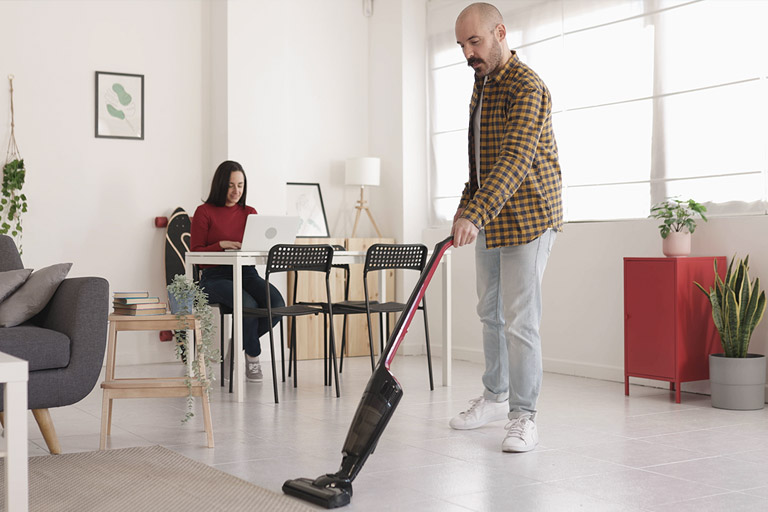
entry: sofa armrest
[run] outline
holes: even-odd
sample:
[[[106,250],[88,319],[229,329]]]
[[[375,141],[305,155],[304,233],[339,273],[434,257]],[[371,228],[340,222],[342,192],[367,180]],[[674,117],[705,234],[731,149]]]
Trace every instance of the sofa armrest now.
[[[62,282],[54,295],[42,312],[32,320],[36,325],[66,334],[70,339],[70,362],[67,369],[81,374],[90,390],[97,380],[103,362],[108,325],[109,303],[109,285],[105,279],[98,277],[67,278]]]

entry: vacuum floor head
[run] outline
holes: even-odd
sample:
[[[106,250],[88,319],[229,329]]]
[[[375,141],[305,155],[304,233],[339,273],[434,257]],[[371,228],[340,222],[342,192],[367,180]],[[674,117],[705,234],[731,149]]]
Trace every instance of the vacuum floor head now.
[[[330,483],[325,483],[326,478],[321,477],[313,481],[308,478],[299,478],[285,481],[282,487],[284,493],[326,508],[330,509],[344,506],[349,504],[352,490],[350,485],[348,489],[339,487],[332,487]]]

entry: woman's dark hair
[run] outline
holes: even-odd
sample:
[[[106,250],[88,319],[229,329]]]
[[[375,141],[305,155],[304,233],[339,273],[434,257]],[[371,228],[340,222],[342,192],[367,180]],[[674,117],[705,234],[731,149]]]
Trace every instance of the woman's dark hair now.
[[[230,176],[233,171],[237,171],[242,172],[244,180],[243,194],[237,204],[242,207],[246,206],[247,184],[247,177],[242,167],[238,162],[232,161],[224,161],[218,167],[212,180],[210,192],[208,197],[204,202],[212,205],[222,207],[226,205]]]

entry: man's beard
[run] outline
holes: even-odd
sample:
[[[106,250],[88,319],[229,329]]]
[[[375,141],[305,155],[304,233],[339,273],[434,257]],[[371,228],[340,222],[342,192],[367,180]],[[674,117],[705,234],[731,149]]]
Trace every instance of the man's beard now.
[[[501,64],[502,54],[500,45],[495,45],[491,50],[488,61],[474,57],[467,60],[467,65],[474,68],[474,64],[487,64],[487,71],[483,74],[481,74],[476,71],[476,75],[481,76],[488,76],[499,68]]]

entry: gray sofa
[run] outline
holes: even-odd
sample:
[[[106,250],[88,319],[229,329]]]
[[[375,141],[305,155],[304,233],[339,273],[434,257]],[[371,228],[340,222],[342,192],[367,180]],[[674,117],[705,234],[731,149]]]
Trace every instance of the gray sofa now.
[[[48,409],[74,404],[90,393],[98,380],[104,357],[108,324],[109,302],[109,286],[105,279],[96,277],[65,278],[45,308],[27,323],[14,327],[0,328],[0,351],[27,360],[29,364],[28,406],[32,411],[51,453],[60,453],[59,444]],[[0,271],[23,269],[23,264],[12,238],[0,234]],[[0,393],[0,410],[3,410],[3,399]]]

